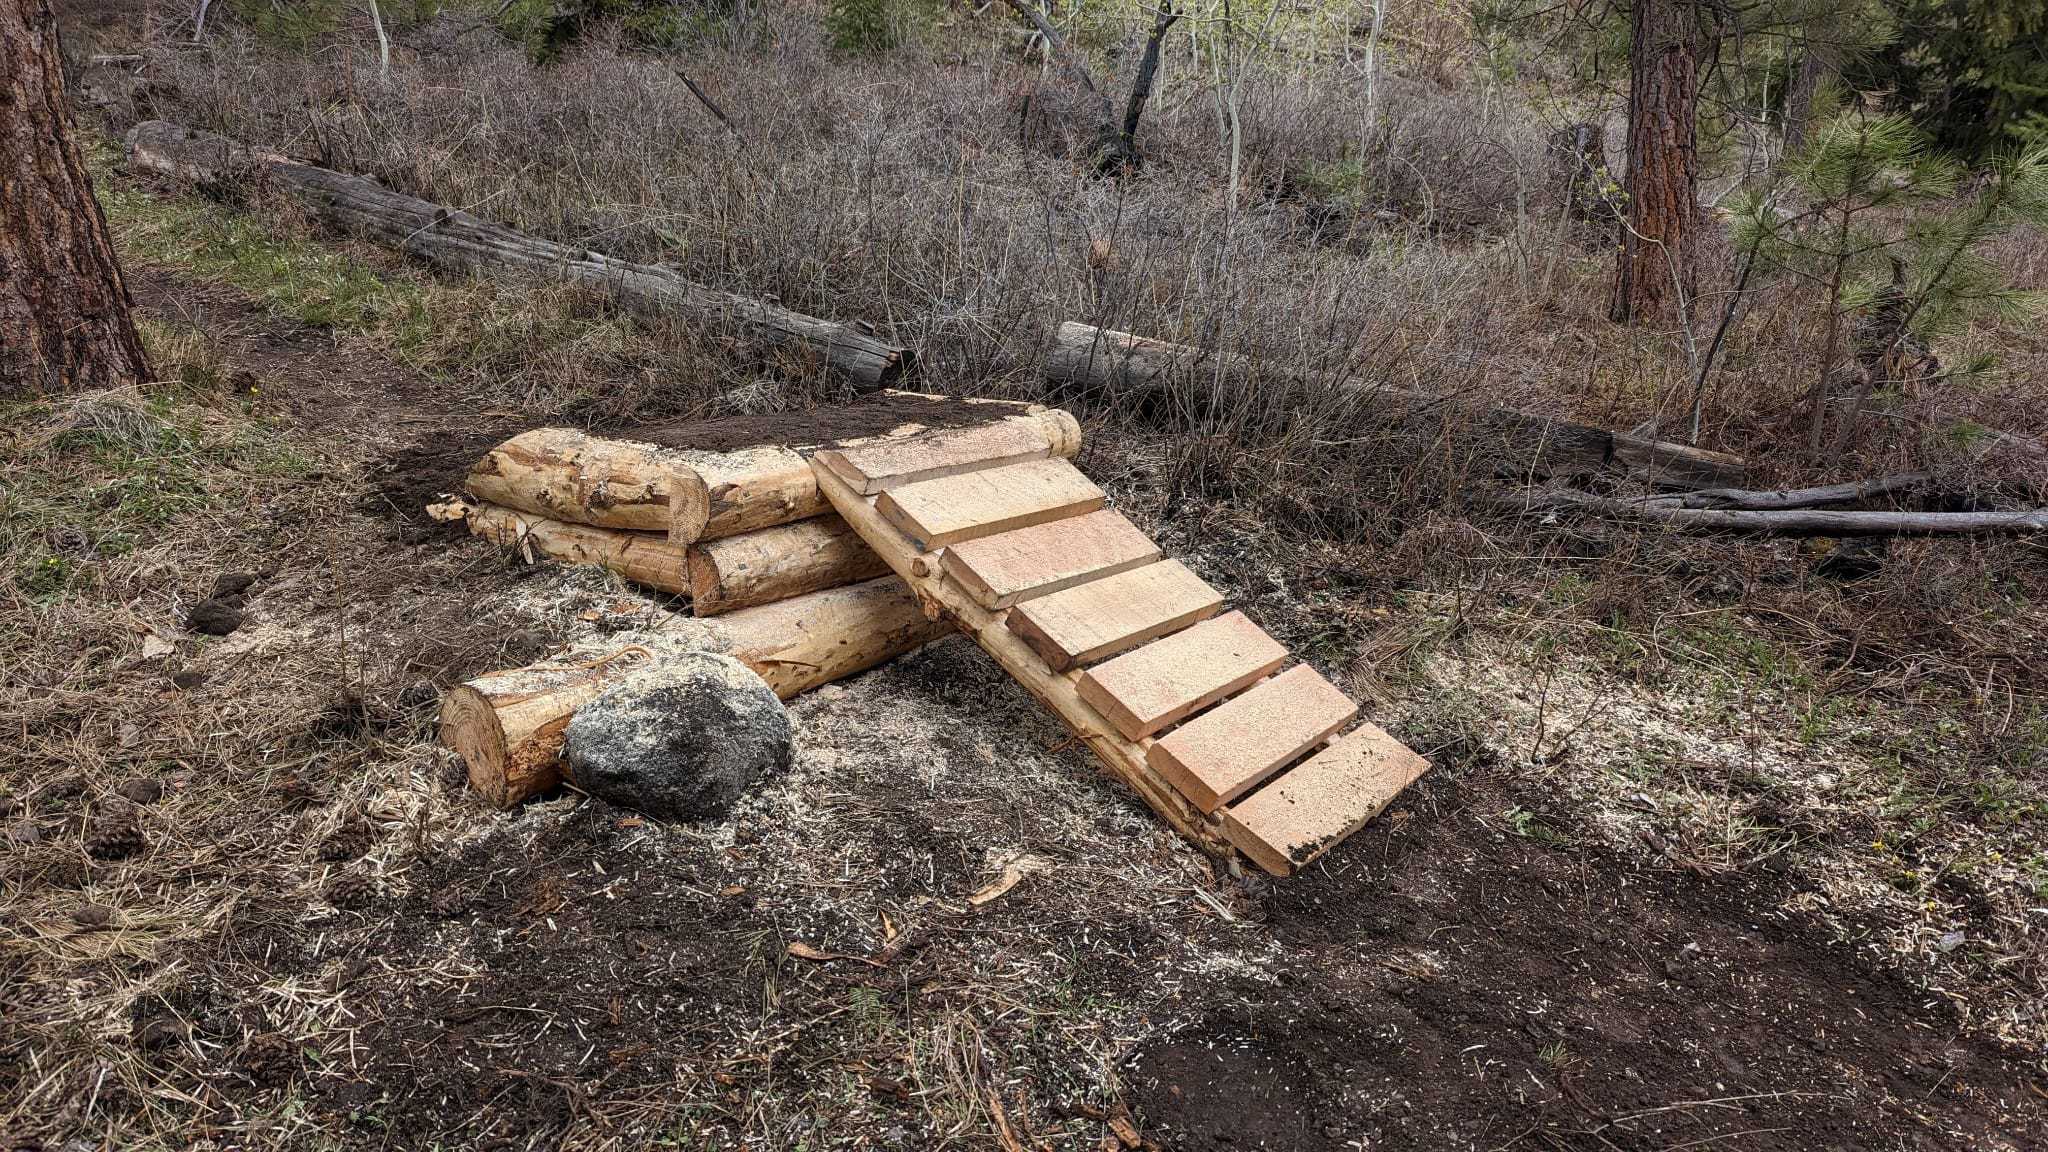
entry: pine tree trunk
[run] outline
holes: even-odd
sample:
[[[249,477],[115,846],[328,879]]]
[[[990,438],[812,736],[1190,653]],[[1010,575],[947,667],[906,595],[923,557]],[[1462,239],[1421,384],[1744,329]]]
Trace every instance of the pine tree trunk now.
[[[1783,127],[1783,148],[1787,155],[1795,153],[1804,147],[1812,114],[1813,100],[1821,84],[1832,69],[1811,43],[1802,47],[1798,66],[1791,79],[1784,102]]]
[[[131,302],[73,132],[64,86],[56,23],[49,0],[0,0],[0,396],[31,395],[108,387],[147,380],[150,370],[130,313]]]
[[[1619,247],[1611,317],[1619,323],[1664,317],[1680,297],[1691,299],[1695,282],[1697,53],[1695,16],[1687,0],[1636,0],[1632,16],[1631,72],[1626,177],[1627,215]]]

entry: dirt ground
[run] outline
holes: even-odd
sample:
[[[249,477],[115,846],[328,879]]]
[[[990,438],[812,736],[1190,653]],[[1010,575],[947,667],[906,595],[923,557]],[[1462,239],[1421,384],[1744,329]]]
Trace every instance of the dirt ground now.
[[[1832,853],[1871,838],[1870,823],[1802,813],[1821,799],[1781,783],[1760,808],[1800,846],[1717,865],[1668,824],[1630,820],[1628,805],[1671,803],[1652,786],[1593,786],[1603,755],[1640,752],[1651,728],[1605,685],[1579,699],[1544,680],[1577,756],[1519,750],[1532,682],[1498,661],[1499,635],[1442,644],[1377,716],[1438,766],[1366,830],[1291,881],[1227,875],[1169,834],[966,641],[955,639],[796,701],[797,764],[722,824],[666,827],[571,793],[501,815],[471,800],[432,735],[434,690],[489,667],[513,665],[582,630],[631,626],[652,604],[587,572],[521,568],[416,520],[421,497],[453,488],[477,434],[459,396],[331,333],[294,326],[226,288],[143,267],[134,285],[145,315],[211,332],[241,389],[319,464],[273,500],[271,534],[167,539],[129,614],[85,705],[56,689],[57,664],[24,665],[8,675],[21,740],[9,768],[4,1086],[11,1147],[766,1147],[1235,1148],[2034,1148],[2048,1139],[2037,988],[2039,913],[1978,895],[1965,938],[1996,940],[2001,917],[2020,916],[2022,961],[1964,981],[1893,943],[1897,909],[1843,881]],[[1346,594],[1260,587],[1258,533],[1227,523],[1160,527],[1290,641],[1313,644]],[[246,632],[219,643],[183,639],[175,617],[220,571],[260,569]],[[108,860],[79,848],[135,777],[154,782],[139,853]],[[1121,467],[1091,465],[1140,519],[1157,517],[1140,443]],[[1430,617],[1428,601],[1350,604],[1394,626]],[[1371,666],[1322,661],[1371,696]],[[140,635],[172,637],[168,655],[134,657]],[[998,898],[974,899],[1007,870],[1023,878]]]

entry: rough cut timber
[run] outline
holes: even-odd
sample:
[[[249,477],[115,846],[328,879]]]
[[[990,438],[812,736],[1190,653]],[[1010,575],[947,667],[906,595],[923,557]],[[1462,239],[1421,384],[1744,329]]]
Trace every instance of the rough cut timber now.
[[[472,787],[494,805],[507,806],[555,786],[560,780],[559,756],[563,731],[576,709],[643,662],[674,650],[702,650],[731,655],[747,665],[785,700],[824,683],[858,673],[950,633],[950,625],[928,620],[911,591],[892,577],[814,593],[709,619],[671,617],[657,631],[607,638],[604,649],[562,657],[525,668],[490,673],[451,690],[443,699],[440,736],[465,759]]]
[[[890,569],[838,515],[827,515],[700,543],[687,549],[688,584],[694,611],[698,616],[710,616],[885,575]]]
[[[1172,731],[1148,747],[1148,760],[1155,770],[1202,811],[1215,812],[1342,729],[1356,716],[1359,707],[1309,665],[1298,665],[1268,679]]]
[[[573,428],[539,428],[515,435],[487,453],[467,474],[464,489],[479,501],[568,522],[612,528],[667,533],[670,529],[672,480],[687,464],[683,454],[653,445],[594,437]]]
[[[471,533],[518,552],[530,564],[540,557],[566,564],[594,565],[608,569],[639,585],[677,595],[689,594],[685,550],[663,536],[568,523],[494,505],[455,501],[429,506],[428,515],[443,521],[465,520]]]
[[[820,449],[814,457],[862,495],[874,495],[902,485],[1031,460],[1074,456],[1081,443],[1081,430],[1072,415],[1057,409],[1044,409],[977,427],[932,431],[908,437],[887,437]]]
[[[683,544],[738,534],[825,514],[831,508],[819,492],[807,460],[795,449],[777,445],[763,445],[724,452],[678,450],[675,455],[680,467],[672,479],[669,530],[671,540]]]
[[[1368,722],[1224,811],[1225,824],[1233,844],[1269,872],[1285,876],[1363,826],[1400,792],[1430,768],[1428,762]]]
[[[1079,680],[1080,695],[1105,716],[1129,739],[1140,740],[1267,676],[1286,660],[1286,649],[1241,613],[1233,611],[1157,640],[1087,670]]]
[[[925,555],[875,509],[875,499],[856,494],[826,468],[818,464],[819,483],[835,508],[917,594],[929,614],[968,633],[1008,674],[1062,720],[1121,779],[1178,832],[1210,854],[1223,855],[1233,851],[1219,819],[1200,814],[1147,766],[1143,747],[1125,738],[1080,697],[1073,677],[1052,673],[1022,639],[1005,626],[1004,613],[986,611],[957,585],[941,577]]]
[[[915,592],[930,617],[955,623],[974,638],[1007,673],[1068,725],[1108,768],[1178,831],[1201,849],[1221,856],[1242,849],[1267,870],[1284,875],[1361,826],[1428,764],[1396,743],[1381,756],[1399,769],[1339,771],[1348,761],[1344,757],[1318,763],[1320,756],[1291,769],[1266,788],[1288,787],[1264,804],[1288,814],[1287,796],[1304,795],[1316,801],[1315,820],[1267,817],[1255,793],[1233,828],[1226,825],[1232,814],[1210,815],[1194,805],[1151,766],[1147,752],[1152,740],[1132,740],[1081,694],[1082,673],[1055,671],[1012,625],[1031,608],[1113,582],[1181,566],[1167,560],[1006,609],[990,611],[943,571],[935,558],[883,516],[878,506],[888,496],[862,497],[821,463],[813,462],[821,487],[834,507]],[[1368,726],[1353,738],[1385,737]],[[1133,609],[1138,615],[1157,615],[1157,605]]]
[[[1612,467],[1652,483],[1677,488],[1745,486],[1748,466],[1740,457],[1620,433],[1507,409],[1489,408],[1457,399],[1386,388],[1352,379],[1329,380],[1307,372],[1261,366],[1259,381],[1305,400],[1332,394],[1363,416],[1411,421],[1457,422],[1458,442],[1495,473],[1518,478],[1592,472]],[[1218,372],[1215,356],[1200,349],[1068,321],[1059,327],[1043,369],[1049,381],[1114,398],[1121,405],[1167,402],[1175,386],[1199,372],[1206,383]],[[1239,358],[1223,364],[1225,379],[1248,379],[1253,366]]]
[[[1106,501],[1104,493],[1063,458],[1029,461],[908,484],[885,491],[876,502],[881,515],[927,550],[1101,509]]]
[[[863,387],[878,388],[894,383],[912,368],[912,351],[877,338],[866,325],[847,325],[804,315],[772,303],[698,285],[663,266],[638,264],[534,238],[456,209],[392,192],[368,178],[335,172],[241,145],[225,137],[160,121],[147,121],[132,129],[127,139],[130,165],[218,188],[245,188],[263,182],[304,202],[332,225],[414,255],[441,269],[462,274],[516,274],[563,278],[604,288],[629,305],[733,325],[766,343],[805,350]]]
[[[940,562],[945,572],[983,607],[994,610],[1155,562],[1162,557],[1161,549],[1119,512],[1105,508],[1079,517],[1007,532],[954,545],[942,552]]]
[[[1222,595],[1176,560],[1168,559],[1026,602],[1009,611],[1008,624],[1052,670],[1059,671],[1106,658],[1216,614],[1222,607]]]

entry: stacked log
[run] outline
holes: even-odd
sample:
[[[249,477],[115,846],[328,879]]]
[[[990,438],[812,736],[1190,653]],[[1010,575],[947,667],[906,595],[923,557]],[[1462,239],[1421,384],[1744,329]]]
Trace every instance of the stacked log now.
[[[444,697],[441,714],[441,740],[465,760],[472,789],[495,806],[506,807],[555,787],[563,777],[559,759],[564,732],[575,711],[627,675],[675,651],[702,650],[730,655],[749,666],[784,700],[825,683],[861,672],[946,635],[951,626],[927,619],[914,595],[900,580],[890,577],[799,596],[708,620],[673,616],[654,629],[606,638],[601,646],[568,653],[527,667],[488,673],[455,688]]]
[[[929,620],[913,593],[834,511],[821,493],[808,459],[813,455],[881,441],[900,442],[904,482],[944,468],[935,462],[978,451],[1022,458],[1074,455],[1080,446],[1079,426],[1067,412],[992,401],[960,426],[936,429],[908,422],[878,436],[796,445],[760,444],[715,451],[600,438],[573,429],[541,428],[515,435],[486,453],[465,478],[465,497],[433,505],[428,511],[525,558],[603,567],[635,583],[688,600],[696,618],[674,615],[659,629],[623,636],[527,667],[488,673],[450,691],[442,701],[442,739],[466,761],[473,789],[494,805],[509,806],[560,783],[563,735],[574,712],[638,669],[687,649],[730,654],[755,670],[782,699],[873,666],[948,633],[950,626]]]

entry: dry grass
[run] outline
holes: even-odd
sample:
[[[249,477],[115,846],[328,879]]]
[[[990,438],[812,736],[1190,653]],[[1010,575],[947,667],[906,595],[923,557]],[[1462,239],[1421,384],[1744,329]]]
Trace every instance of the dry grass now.
[[[662,828],[571,796],[498,817],[452,789],[431,734],[435,687],[613,623],[629,592],[585,573],[518,574],[477,548],[412,538],[361,505],[382,454],[480,410],[604,420],[805,404],[838,395],[835,383],[556,288],[445,283],[315,234],[276,203],[233,209],[113,180],[106,193],[125,254],[186,284],[229,282],[324,358],[423,374],[442,392],[363,397],[350,426],[290,416],[237,381],[251,344],[160,314],[149,330],[164,380],[145,390],[11,413],[5,424],[0,700],[6,715],[1,826],[36,838],[0,845],[0,1129],[119,1146],[758,1146],[1091,1147],[1129,1085],[1133,1048],[1266,988],[1364,971],[1462,990],[1475,976],[1449,945],[1389,951],[1349,919],[1303,931],[1284,890],[1218,875],[1091,769],[1032,704],[959,642],[798,702],[799,764],[724,824]],[[454,17],[403,32],[388,85],[358,30],[301,56],[226,23],[198,50],[159,27],[148,45],[156,114],[307,154],[556,238],[676,264],[699,278],[837,318],[869,318],[922,350],[937,388],[1035,397],[1045,332],[1068,318],[1624,427],[1681,409],[1688,378],[1673,333],[1613,329],[1602,318],[1606,257],[1571,245],[1532,188],[1546,125],[1511,90],[1475,81],[1476,49],[1433,20],[1402,29],[1413,70],[1389,81],[1375,162],[1352,165],[1360,98],[1335,65],[1265,60],[1245,79],[1243,197],[1225,204],[1226,151],[1203,75],[1174,58],[1146,132],[1153,162],[1142,180],[1105,184],[1076,167],[1058,87],[972,18],[882,62],[834,57],[797,9],[677,59],[734,117],[749,144],[736,147],[657,60],[596,39],[545,70]],[[2042,930],[2047,594],[2037,545],[1991,541],[1900,544],[1868,580],[1819,579],[1811,547],[1507,521],[1464,505],[1458,451],[1387,429],[1280,420],[1255,381],[1167,406],[1194,415],[1163,432],[1096,410],[1085,465],[1135,518],[1439,766],[1387,826],[1422,818],[1439,836],[1421,883],[1447,883],[1460,841],[1501,840],[1650,883],[1758,884],[1764,913],[1839,935],[1979,1033],[2044,1041]],[[1739,335],[1707,410],[1708,443],[1756,457],[1767,481],[1811,478],[1793,402],[1817,354],[1812,313],[1774,288]],[[1857,467],[1936,463],[1988,488],[1928,427],[2042,428],[2040,333],[1983,327],[1945,355],[1998,350],[2007,373],[1901,402]],[[245,629],[218,641],[187,632],[183,614],[230,571],[263,572]],[[1027,851],[1052,866],[985,908],[965,899]],[[2038,279],[2043,238],[2015,236],[1996,258]],[[1528,1053],[1535,1076],[1561,1074],[1585,1045]],[[1398,832],[1331,866],[1372,875]],[[880,964],[790,957],[791,942]],[[141,830],[142,849],[109,854],[125,821]]]

